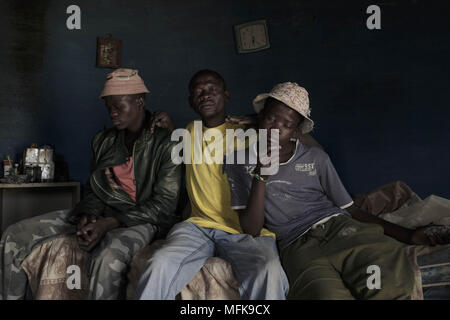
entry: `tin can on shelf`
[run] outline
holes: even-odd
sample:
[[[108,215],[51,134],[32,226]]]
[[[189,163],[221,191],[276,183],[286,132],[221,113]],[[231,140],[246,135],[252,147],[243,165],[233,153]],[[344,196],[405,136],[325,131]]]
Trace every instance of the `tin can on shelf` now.
[[[41,168],[41,167],[37,165],[34,165],[30,166],[26,166],[25,169],[25,173],[28,177],[28,181],[31,183],[41,182],[42,173]]]
[[[52,182],[54,179],[54,172],[55,168],[53,163],[49,163],[41,165],[40,164],[41,172],[41,178],[42,182]]]
[[[25,151],[25,159],[24,159],[26,164],[39,163],[39,148],[27,148]]]

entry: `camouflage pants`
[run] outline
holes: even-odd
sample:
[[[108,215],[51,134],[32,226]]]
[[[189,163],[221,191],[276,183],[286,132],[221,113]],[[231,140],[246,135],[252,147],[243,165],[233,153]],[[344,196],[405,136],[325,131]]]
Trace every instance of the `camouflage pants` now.
[[[77,227],[65,221],[70,210],[59,210],[21,221],[11,226],[3,233],[0,243],[0,299],[24,299],[27,289],[27,275],[21,267],[23,261],[35,247],[64,234],[74,234]],[[117,228],[108,232],[91,253],[90,258],[88,279],[90,278],[89,299],[118,299],[125,298],[126,273],[128,265],[134,255],[152,240],[156,232],[156,228],[150,224],[144,224],[126,228]]]

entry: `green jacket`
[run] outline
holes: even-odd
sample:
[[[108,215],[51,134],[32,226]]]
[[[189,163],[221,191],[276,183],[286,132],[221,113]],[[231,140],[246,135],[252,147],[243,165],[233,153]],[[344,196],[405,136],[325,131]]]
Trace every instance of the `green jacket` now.
[[[72,211],[69,217],[69,222],[76,223],[83,213],[107,217],[115,217],[120,223],[124,227],[147,223],[151,223],[158,228],[158,237],[164,237],[173,224],[181,220],[181,213],[176,211],[180,191],[182,167],[171,162],[171,152],[176,143],[170,140],[171,133],[167,130],[156,127],[154,133],[150,133],[148,129],[144,129],[134,144],[132,155],[134,166],[134,174],[136,189],[136,203],[123,189],[114,189],[110,186],[105,173],[105,169],[123,164],[128,161],[128,153],[124,141],[125,131],[112,128],[106,129],[96,135],[92,141],[92,171],[86,190],[85,196]]]

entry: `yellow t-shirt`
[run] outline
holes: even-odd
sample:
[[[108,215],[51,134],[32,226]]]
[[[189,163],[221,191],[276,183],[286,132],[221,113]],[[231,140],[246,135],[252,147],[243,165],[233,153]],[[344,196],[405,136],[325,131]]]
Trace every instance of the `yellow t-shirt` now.
[[[203,126],[199,119],[195,125],[192,121],[187,127],[191,137],[191,154],[187,156],[191,159],[191,164],[186,163],[186,184],[191,206],[191,215],[188,221],[195,223],[201,227],[218,229],[232,234],[243,233],[240,225],[238,213],[231,208],[230,191],[228,181],[226,174],[222,172],[222,164],[213,162],[213,158],[218,159],[222,158],[230,152],[234,152],[236,143],[229,143],[237,140],[233,140],[229,139],[227,148],[227,140],[225,136],[227,129],[242,129],[242,125],[231,124],[226,122],[218,127],[212,128],[208,128]],[[263,228],[260,235],[263,236],[271,236],[275,238],[275,234]],[[208,130],[214,137],[207,136],[203,139],[203,134]]]

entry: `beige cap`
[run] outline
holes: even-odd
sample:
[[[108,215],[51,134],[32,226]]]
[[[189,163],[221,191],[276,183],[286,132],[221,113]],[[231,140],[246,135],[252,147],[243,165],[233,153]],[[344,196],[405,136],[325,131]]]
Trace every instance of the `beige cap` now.
[[[301,87],[297,83],[289,82],[286,82],[275,85],[269,93],[263,93],[258,95],[253,101],[253,105],[256,112],[259,113],[264,107],[265,102],[267,98],[271,97],[282,102],[288,106],[302,115],[305,119],[300,125],[302,133],[306,133],[310,132],[313,128],[314,124],[313,120],[309,118],[311,110],[309,106],[309,100],[308,93],[305,88]]]
[[[138,74],[138,70],[121,68],[109,73],[106,77],[107,79],[105,83],[104,88],[100,96],[101,99],[106,96],[115,95],[123,95],[145,93],[150,93],[145,85],[143,80]]]

